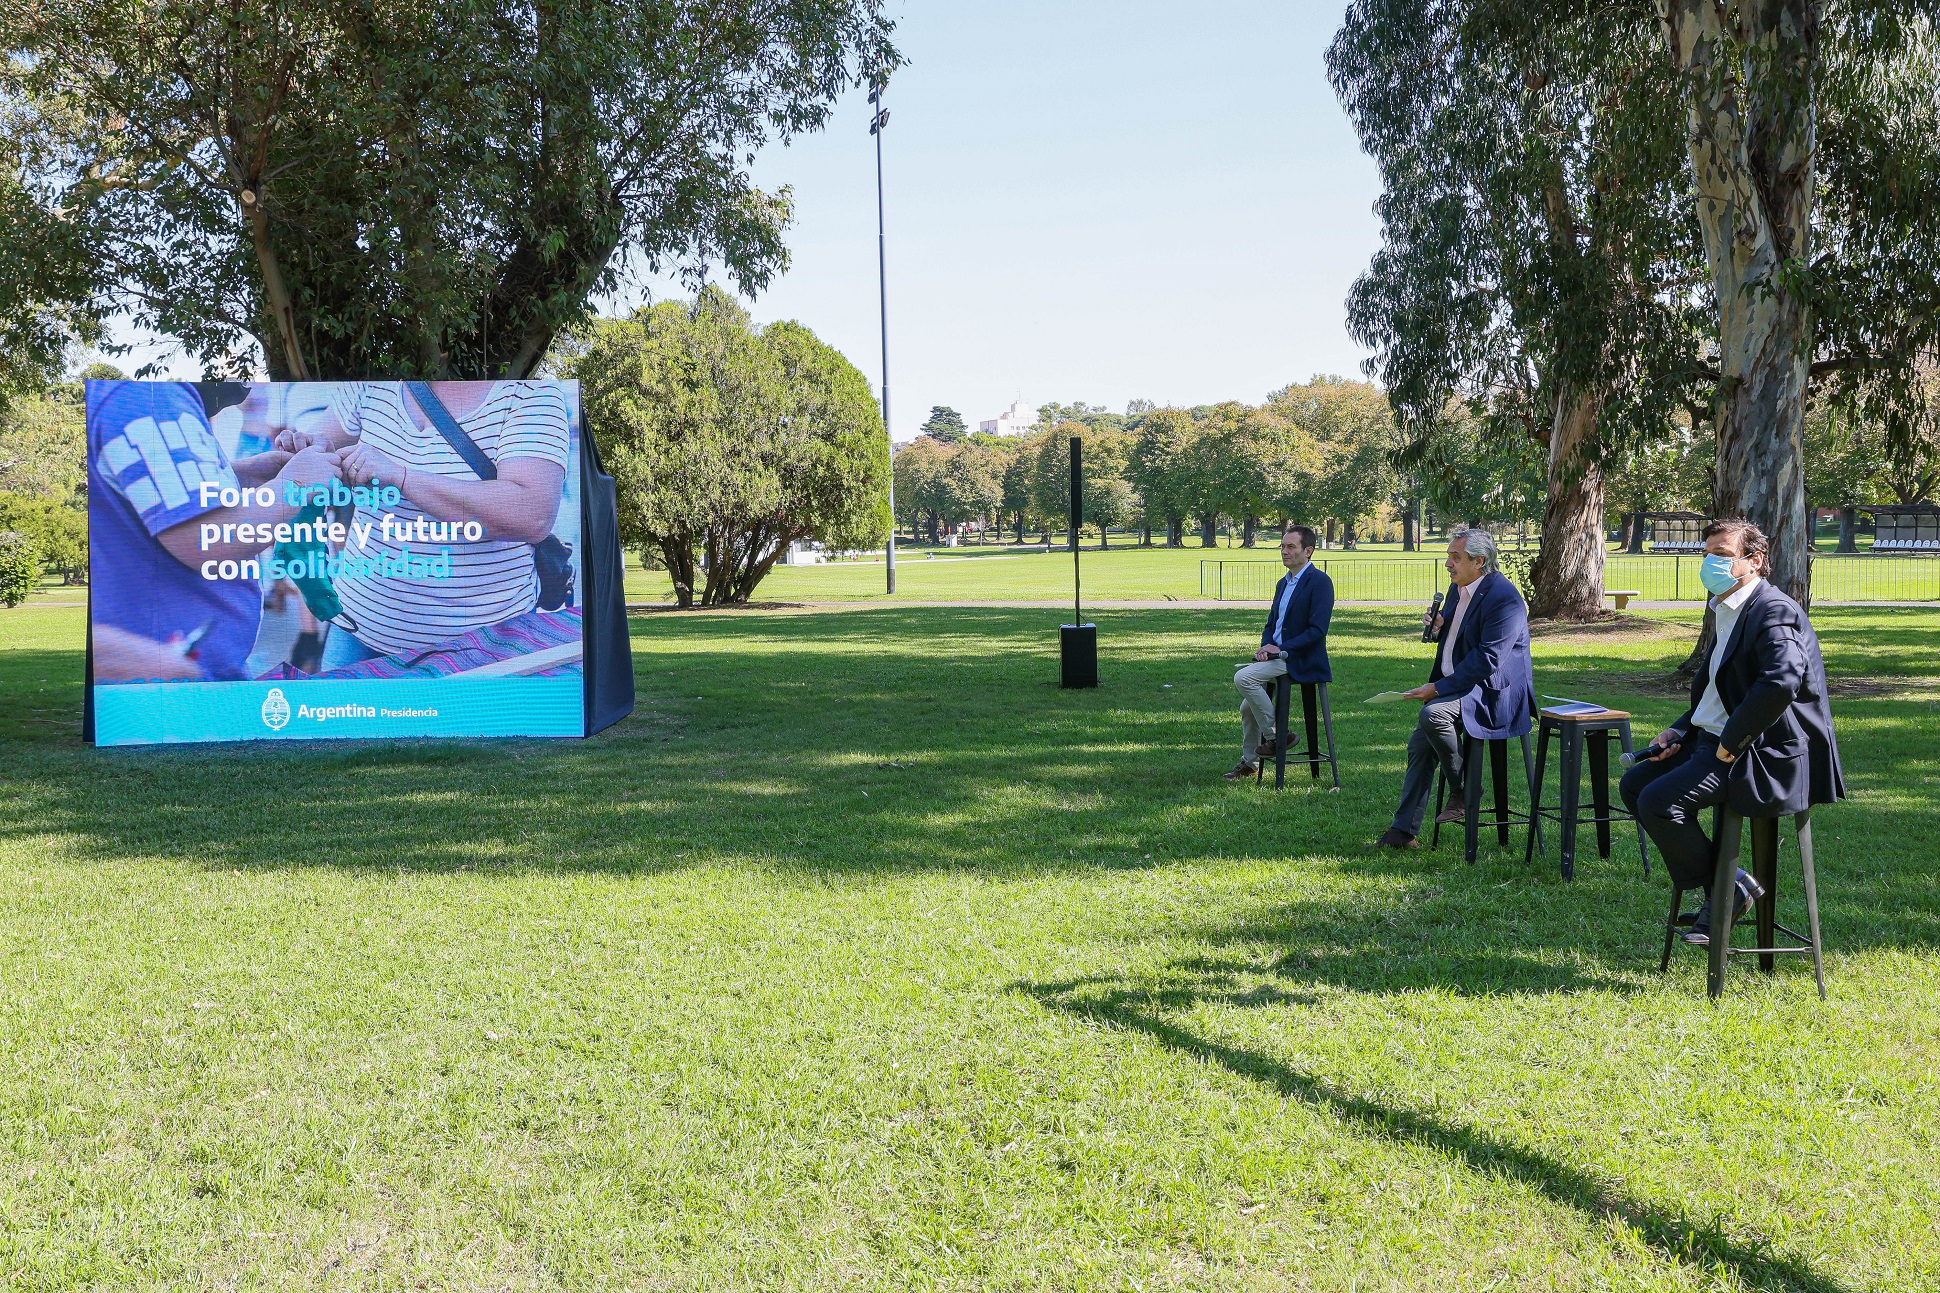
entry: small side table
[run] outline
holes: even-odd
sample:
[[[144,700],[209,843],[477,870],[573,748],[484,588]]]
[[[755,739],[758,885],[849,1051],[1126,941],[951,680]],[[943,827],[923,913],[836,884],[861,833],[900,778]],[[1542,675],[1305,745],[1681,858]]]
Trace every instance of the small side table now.
[[[1567,714],[1547,707],[1539,712],[1540,726],[1532,789],[1532,816],[1554,819],[1560,827],[1560,876],[1567,881],[1573,879],[1578,824],[1595,823],[1600,857],[1610,857],[1612,822],[1635,819],[1625,808],[1612,808],[1609,775],[1609,742],[1616,737],[1624,753],[1633,751],[1629,713],[1612,709],[1590,714]],[[1556,808],[1542,807],[1541,792],[1552,733],[1561,739],[1560,802]],[[1586,747],[1589,758],[1593,815],[1585,820],[1580,814],[1582,767]],[[1636,828],[1645,875],[1650,871],[1647,844],[1640,822]],[[1532,828],[1525,848],[1525,862],[1531,861],[1538,847],[1538,837]]]

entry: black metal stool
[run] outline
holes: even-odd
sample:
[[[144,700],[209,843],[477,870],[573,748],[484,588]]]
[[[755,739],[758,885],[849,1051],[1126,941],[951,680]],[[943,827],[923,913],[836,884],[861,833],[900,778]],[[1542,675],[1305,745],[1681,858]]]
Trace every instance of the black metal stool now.
[[[1302,693],[1305,723],[1306,746],[1296,760],[1308,763],[1314,780],[1320,780],[1320,766],[1323,762],[1331,766],[1334,789],[1340,789],[1340,783],[1327,682],[1298,684]],[[1265,685],[1275,696],[1275,761],[1276,789],[1284,788],[1289,749],[1290,704],[1293,687],[1290,679],[1284,677],[1268,681]],[[1327,754],[1318,754],[1318,731],[1316,719],[1316,693],[1327,740]],[[1256,771],[1256,784],[1263,780],[1265,765],[1263,760]]]
[[[1508,806],[1507,738],[1480,738],[1464,733],[1465,860],[1471,864],[1476,860],[1479,838],[1482,792],[1480,747],[1486,743],[1490,757],[1494,795],[1493,815],[1500,845],[1509,845],[1512,823],[1526,823],[1535,834],[1540,848],[1540,820],[1528,813],[1512,811]],[[1525,787],[1530,793],[1530,805],[1535,807],[1534,774],[1528,735],[1520,736],[1525,772]],[[1445,806],[1448,783],[1446,767],[1438,768],[1436,814],[1438,818]],[[1431,847],[1438,846],[1441,823],[1437,820],[1431,838]]]
[[[1755,905],[1758,947],[1731,948],[1729,915],[1736,901],[1735,886],[1740,856],[1743,818],[1721,805],[1713,815],[1714,835],[1717,863],[1711,888],[1708,993],[1714,999],[1722,994],[1729,956],[1757,954],[1761,972],[1774,972],[1776,955],[1811,953],[1820,999],[1826,995],[1809,809],[1792,815],[1796,828],[1810,937],[1777,923],[1779,818],[1751,818],[1753,849],[1752,873],[1766,891]],[[1679,926],[1689,925],[1695,913],[1687,915],[1680,911],[1686,889],[1674,886],[1659,972],[1667,971]],[[1781,933],[1799,942],[1775,946],[1774,938]]]
[[[1560,875],[1566,881],[1573,879],[1577,828],[1584,820],[1579,814],[1583,757],[1587,749],[1590,767],[1593,814],[1588,820],[1596,825],[1599,856],[1610,857],[1612,822],[1633,819],[1628,810],[1610,805],[1609,744],[1614,736],[1624,754],[1633,751],[1629,713],[1608,709],[1596,714],[1570,714],[1547,708],[1540,711],[1541,720],[1532,790],[1533,814],[1557,821],[1560,828]],[[1557,809],[1545,809],[1540,800],[1552,731],[1561,739],[1560,803]],[[1651,870],[1643,827],[1637,823],[1637,835],[1646,878]],[[1525,862],[1532,861],[1538,843],[1533,830],[1526,845]]]

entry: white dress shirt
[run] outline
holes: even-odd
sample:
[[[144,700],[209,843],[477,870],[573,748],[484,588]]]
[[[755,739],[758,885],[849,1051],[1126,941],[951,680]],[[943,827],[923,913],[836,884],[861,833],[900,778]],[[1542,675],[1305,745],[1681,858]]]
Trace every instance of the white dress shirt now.
[[[1289,578],[1283,591],[1270,640],[1277,646],[1283,639],[1284,620],[1297,584],[1304,575],[1311,564],[1310,562]]]
[[[1448,628],[1442,649],[1441,672],[1444,677],[1454,672],[1453,652],[1466,610],[1479,583],[1479,579],[1466,585],[1458,586],[1457,604],[1450,614]]]
[[[1711,653],[1708,682],[1693,716],[1693,725],[1721,738],[1729,716],[1720,697],[1716,681],[1717,672],[1737,624],[1741,609],[1761,581],[1759,577],[1753,575],[1739,588],[1724,597],[1712,600],[1715,636]]]

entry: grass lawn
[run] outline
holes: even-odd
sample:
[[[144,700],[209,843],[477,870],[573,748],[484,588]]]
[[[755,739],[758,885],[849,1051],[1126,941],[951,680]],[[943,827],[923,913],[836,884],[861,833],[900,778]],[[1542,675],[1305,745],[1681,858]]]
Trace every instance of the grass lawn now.
[[[1806,965],[1736,975],[1722,1004],[1708,1005],[1696,954],[1654,972],[1665,888],[1622,839],[1608,862],[1583,848],[1574,885],[1491,845],[1467,868],[1456,843],[1400,859],[1361,851],[1390,813],[1411,712],[1355,702],[1422,673],[1407,609],[1344,609],[1334,634],[1344,791],[1223,784],[1237,739],[1228,677],[1257,628],[1253,610],[1101,611],[1105,687],[1075,694],[1054,687],[1054,613],[993,607],[638,617],[639,712],[594,741],[227,747],[95,752],[76,743],[81,611],[41,604],[0,615],[0,1282],[9,1289],[1784,1289],[1820,1292],[1940,1288],[1940,949],[1937,611],[1831,609],[1817,617],[1836,672],[1870,693],[1836,702],[1854,799],[1818,821],[1831,1002],[1819,1004]],[[1646,735],[1679,704],[1650,685],[1688,646],[1689,617],[1538,641],[1539,689],[1634,706]]]
[[[898,549],[898,601],[1054,601],[1070,599],[1073,562],[1069,550],[972,545],[964,548]],[[1202,561],[1259,562],[1268,573],[1260,599],[1263,603],[1279,573],[1276,539],[1268,537],[1257,548],[1141,548],[1126,543],[1100,552],[1090,540],[1081,556],[1085,596],[1102,600],[1195,601],[1214,594],[1202,589]],[[887,603],[885,570],[879,553],[873,562],[839,562],[803,567],[776,566],[756,591],[761,599],[789,601],[879,601]],[[1440,552],[1401,553],[1397,548],[1324,553],[1323,560],[1334,561],[1404,561],[1433,577],[1439,570]],[[671,601],[671,585],[664,572],[640,570],[629,553],[628,597],[635,602]]]
[[[899,549],[897,595],[888,598],[882,560],[774,569],[756,591],[763,600],[807,602],[856,601],[883,603],[1000,601],[1069,604],[1073,563],[1070,551],[972,546],[960,549]],[[1090,541],[1082,555],[1082,580],[1087,603],[1115,601],[1194,601],[1218,597],[1221,584],[1210,563],[1225,562],[1225,600],[1265,604],[1280,573],[1276,536],[1265,535],[1257,548],[1140,548],[1124,542],[1102,552]],[[1329,570],[1341,600],[1426,602],[1447,585],[1441,563],[1446,544],[1437,536],[1421,552],[1403,553],[1397,545],[1364,545],[1354,551],[1324,550],[1315,559]],[[1932,557],[1832,557],[1815,564],[1814,598],[1828,601],[1940,601],[1940,561]],[[1647,599],[1689,600],[1700,613],[1703,593],[1697,581],[1698,557],[1611,555],[1606,572],[1606,587],[1632,589]],[[671,584],[663,572],[641,570],[630,555],[626,586],[634,603],[672,602]]]

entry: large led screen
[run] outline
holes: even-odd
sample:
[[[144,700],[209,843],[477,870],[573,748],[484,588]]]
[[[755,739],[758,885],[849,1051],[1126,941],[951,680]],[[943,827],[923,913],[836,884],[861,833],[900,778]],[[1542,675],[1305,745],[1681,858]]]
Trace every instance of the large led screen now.
[[[92,381],[87,386],[93,727],[96,744],[418,736],[581,736],[585,730],[579,393],[575,382],[184,383]]]

